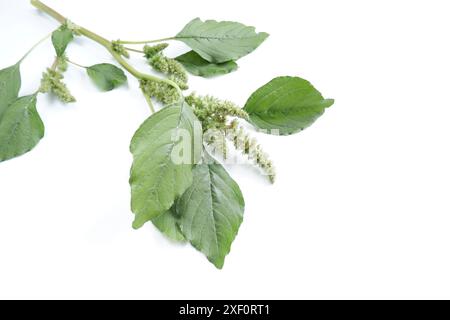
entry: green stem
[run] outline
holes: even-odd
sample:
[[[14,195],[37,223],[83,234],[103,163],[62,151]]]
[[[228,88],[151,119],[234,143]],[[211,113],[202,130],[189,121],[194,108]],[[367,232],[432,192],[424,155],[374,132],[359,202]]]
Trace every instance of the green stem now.
[[[74,62],[68,59],[65,60],[71,64],[84,69],[87,69],[88,67],[82,65]]]
[[[117,41],[121,44],[140,44],[157,43],[167,41],[174,40],[177,38],[175,37],[170,37],[166,38],[158,39],[154,40],[140,41],[122,41],[124,40]]]
[[[123,47],[128,51],[132,51],[133,52],[140,53],[144,54],[144,51],[140,50],[127,47]]]
[[[181,98],[183,96],[182,92],[178,85],[174,82],[168,79],[159,78],[155,76],[143,73],[137,70],[131,65],[118,53],[113,50],[112,43],[108,40],[101,36],[83,27],[80,27],[79,31],[81,35],[82,35],[96,42],[106,48],[119,64],[131,74],[137,78],[143,80],[147,80],[165,83],[175,88],[179,93]],[[66,18],[56,11],[38,0],[31,0],[31,4],[40,10],[46,13],[62,24],[64,24],[67,20]]]
[[[149,106],[152,113],[155,113],[155,110],[150,96],[142,89],[142,92]]]
[[[19,60],[18,64],[21,64],[29,55],[32,51],[49,38],[52,34],[53,33],[50,33],[40,40],[29,49],[25,55]]]
[[[59,57],[55,57],[54,61],[51,66],[50,69],[54,71],[56,70],[59,60]]]

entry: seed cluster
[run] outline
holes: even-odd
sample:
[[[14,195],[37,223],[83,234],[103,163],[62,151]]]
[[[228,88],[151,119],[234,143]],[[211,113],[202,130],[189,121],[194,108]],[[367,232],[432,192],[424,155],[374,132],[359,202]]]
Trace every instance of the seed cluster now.
[[[171,58],[166,57],[163,53],[163,50],[169,45],[165,44],[160,44],[155,46],[144,46],[144,52],[146,59],[147,57],[148,62],[155,70],[167,75],[169,79],[173,81],[183,90],[188,90],[188,78],[187,73],[183,66],[177,61]]]
[[[228,149],[226,141],[228,140],[232,142],[236,150],[240,151],[257,166],[262,169],[269,178],[272,183],[275,181],[275,168],[272,162],[259,144],[255,138],[251,138],[244,128],[240,126],[236,118],[248,120],[249,116],[245,111],[230,101],[225,101],[209,96],[198,96],[194,93],[186,97],[186,102],[192,107],[197,118],[202,122],[203,130],[207,133],[205,137],[208,144],[214,147],[215,151],[220,153],[225,159],[228,157]],[[230,124],[228,118],[234,118]]]
[[[55,95],[61,102],[66,103],[71,103],[76,102],[76,100],[69,90],[67,86],[63,81],[64,77],[63,73],[68,69],[67,57],[64,55],[57,58],[53,66],[47,69],[43,74],[40,87],[38,92],[45,93],[51,93]]]
[[[177,89],[170,85],[166,83],[142,79],[140,83],[141,90],[148,96],[154,98],[165,105],[169,105],[174,103],[180,100],[180,95]]]
[[[225,100],[221,100],[211,96],[199,96],[193,93],[185,98],[187,103],[192,107],[197,117],[202,123],[204,130],[213,129],[227,129],[227,117],[235,117],[248,120],[249,116],[244,110],[233,103]]]
[[[268,176],[269,180],[273,183],[275,182],[276,174],[275,168],[267,153],[263,151],[262,147],[260,146],[255,138],[251,138],[250,136],[238,122],[235,119],[229,126],[230,130],[228,132],[227,137],[232,141],[235,148],[240,151],[247,156],[249,160],[253,161],[255,165],[262,169],[264,173]]]

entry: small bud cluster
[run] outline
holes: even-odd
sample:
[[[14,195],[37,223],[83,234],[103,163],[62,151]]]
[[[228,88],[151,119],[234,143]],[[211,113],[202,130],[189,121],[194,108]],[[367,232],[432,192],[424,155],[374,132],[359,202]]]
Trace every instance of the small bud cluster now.
[[[168,45],[163,43],[155,46],[144,46],[144,52],[149,64],[156,70],[169,76],[169,79],[173,81],[183,90],[188,90],[188,78],[187,73],[183,66],[177,61],[171,58],[166,57],[162,52]]]
[[[81,30],[82,28],[71,21],[67,19],[65,24],[68,29],[72,31],[74,35],[81,36]]]
[[[126,49],[120,42],[118,39],[117,41],[113,41],[111,42],[112,46],[112,50],[115,52],[128,59],[129,57],[130,59],[130,55],[129,53]]]

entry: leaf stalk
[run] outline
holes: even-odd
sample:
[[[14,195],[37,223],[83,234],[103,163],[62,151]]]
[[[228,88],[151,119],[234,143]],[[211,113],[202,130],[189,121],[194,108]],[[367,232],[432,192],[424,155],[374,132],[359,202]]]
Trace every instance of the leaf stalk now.
[[[154,40],[138,41],[127,41],[119,40],[118,43],[123,44],[136,44],[134,45],[142,44],[146,44],[163,42],[177,39],[174,37],[169,37],[167,38],[158,39]]]
[[[45,37],[40,40],[30,48],[24,56],[19,60],[18,64],[21,64],[29,55],[29,54],[41,44],[49,38],[52,34],[53,33],[49,33],[49,34],[45,36]]]

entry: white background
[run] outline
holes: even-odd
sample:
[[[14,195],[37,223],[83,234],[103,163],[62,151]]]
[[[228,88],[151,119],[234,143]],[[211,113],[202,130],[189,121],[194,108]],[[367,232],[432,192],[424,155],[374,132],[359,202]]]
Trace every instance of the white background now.
[[[450,26],[448,1],[352,1],[348,0],[206,1],[65,1],[47,0],[49,4],[78,23],[112,39],[142,39],[172,36],[193,18],[239,21],[270,33],[271,37],[255,52],[241,60],[239,72],[212,80],[192,78],[191,87],[201,94],[211,94],[243,104],[251,92],[278,75],[297,75],[309,80],[327,97],[336,99],[336,104],[312,127],[300,134],[288,137],[257,136],[278,166],[278,181],[273,187],[254,170],[245,166],[230,167],[230,173],[240,184],[246,199],[245,219],[223,270],[217,270],[191,247],[171,244],[149,224],[137,231],[132,230],[128,178],[132,158],[127,149],[133,133],[149,113],[135,80],[130,78],[129,86],[109,93],[99,93],[79,68],[71,67],[65,78],[79,102],[65,106],[46,96],[39,96],[39,110],[46,125],[46,136],[34,151],[20,158],[0,164],[0,298],[204,298],[240,299],[245,298],[450,298],[450,206],[449,199],[450,175],[449,34]],[[58,26],[53,20],[39,13],[25,1],[0,1],[1,68],[12,65],[38,40]],[[22,95],[37,89],[41,73],[53,60],[53,49],[48,41],[32,54],[22,66],[23,80]],[[68,54],[73,60],[85,65],[113,61],[104,50],[86,39],[79,38],[69,47]],[[187,48],[175,42],[169,53],[176,55]],[[144,71],[148,68],[136,55],[135,64]]]

